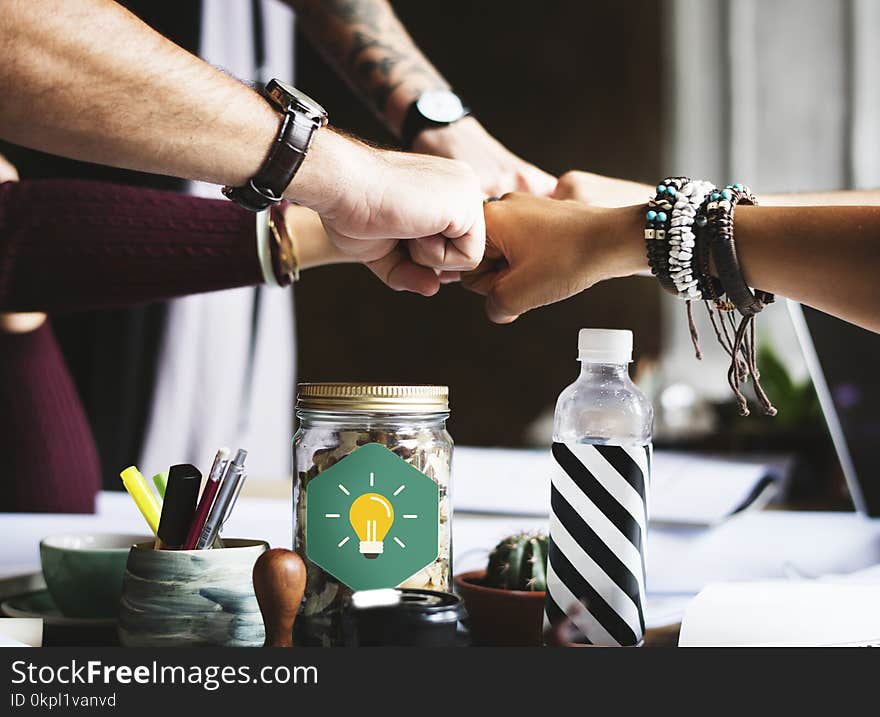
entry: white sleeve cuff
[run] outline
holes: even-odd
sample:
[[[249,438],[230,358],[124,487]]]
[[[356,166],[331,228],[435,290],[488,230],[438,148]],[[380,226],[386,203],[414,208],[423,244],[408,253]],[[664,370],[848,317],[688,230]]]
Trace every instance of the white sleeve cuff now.
[[[272,266],[271,252],[269,243],[272,239],[269,227],[269,210],[268,208],[256,213],[256,231],[257,253],[265,284],[272,287],[280,287]]]

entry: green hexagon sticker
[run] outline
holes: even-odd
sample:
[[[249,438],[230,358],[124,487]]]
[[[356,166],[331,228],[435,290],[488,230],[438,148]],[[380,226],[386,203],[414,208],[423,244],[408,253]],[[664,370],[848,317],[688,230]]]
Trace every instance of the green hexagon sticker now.
[[[437,558],[439,529],[438,487],[435,482],[380,444],[372,443],[361,447],[310,481],[306,490],[306,554],[308,558],[353,590],[395,587]]]

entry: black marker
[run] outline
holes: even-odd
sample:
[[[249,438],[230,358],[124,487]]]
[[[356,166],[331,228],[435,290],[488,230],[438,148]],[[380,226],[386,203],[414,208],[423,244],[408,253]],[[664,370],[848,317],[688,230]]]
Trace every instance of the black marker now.
[[[156,549],[180,549],[184,544],[194,517],[202,478],[201,472],[194,466],[189,464],[179,464],[170,467],[166,491],[162,507],[161,517],[157,533]]]

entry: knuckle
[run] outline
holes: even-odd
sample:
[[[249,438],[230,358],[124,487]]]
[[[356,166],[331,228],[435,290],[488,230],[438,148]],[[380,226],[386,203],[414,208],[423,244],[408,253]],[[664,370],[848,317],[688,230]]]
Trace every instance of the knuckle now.
[[[461,263],[460,268],[456,269],[458,271],[471,271],[477,268],[480,264],[482,257],[477,255],[470,257],[466,257]]]
[[[578,182],[575,171],[568,171],[558,178],[558,188],[569,191],[575,188]]]

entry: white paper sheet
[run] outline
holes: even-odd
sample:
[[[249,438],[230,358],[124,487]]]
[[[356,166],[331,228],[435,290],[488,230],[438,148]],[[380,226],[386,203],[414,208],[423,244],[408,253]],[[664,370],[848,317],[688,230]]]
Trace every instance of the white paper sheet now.
[[[679,639],[679,646],[880,646],[880,585],[795,580],[713,584],[702,591],[686,610]]]
[[[725,519],[745,503],[762,479],[779,470],[762,463],[711,458],[674,452],[658,451],[654,453],[650,505],[650,519],[657,523],[713,525]],[[496,449],[456,447],[454,454],[454,502],[456,510],[519,515],[545,516],[549,514],[550,477],[554,469],[554,462],[548,450]],[[773,496],[771,491],[766,491],[762,497],[764,502]]]
[[[43,620],[35,618],[10,618],[2,617],[0,621],[0,647],[42,647],[43,629]]]
[[[880,563],[880,520],[871,520],[854,513],[804,512],[766,510],[741,513],[714,528],[649,528],[648,535],[647,593],[697,593],[712,582],[787,577],[815,577],[832,573],[848,574]]]

